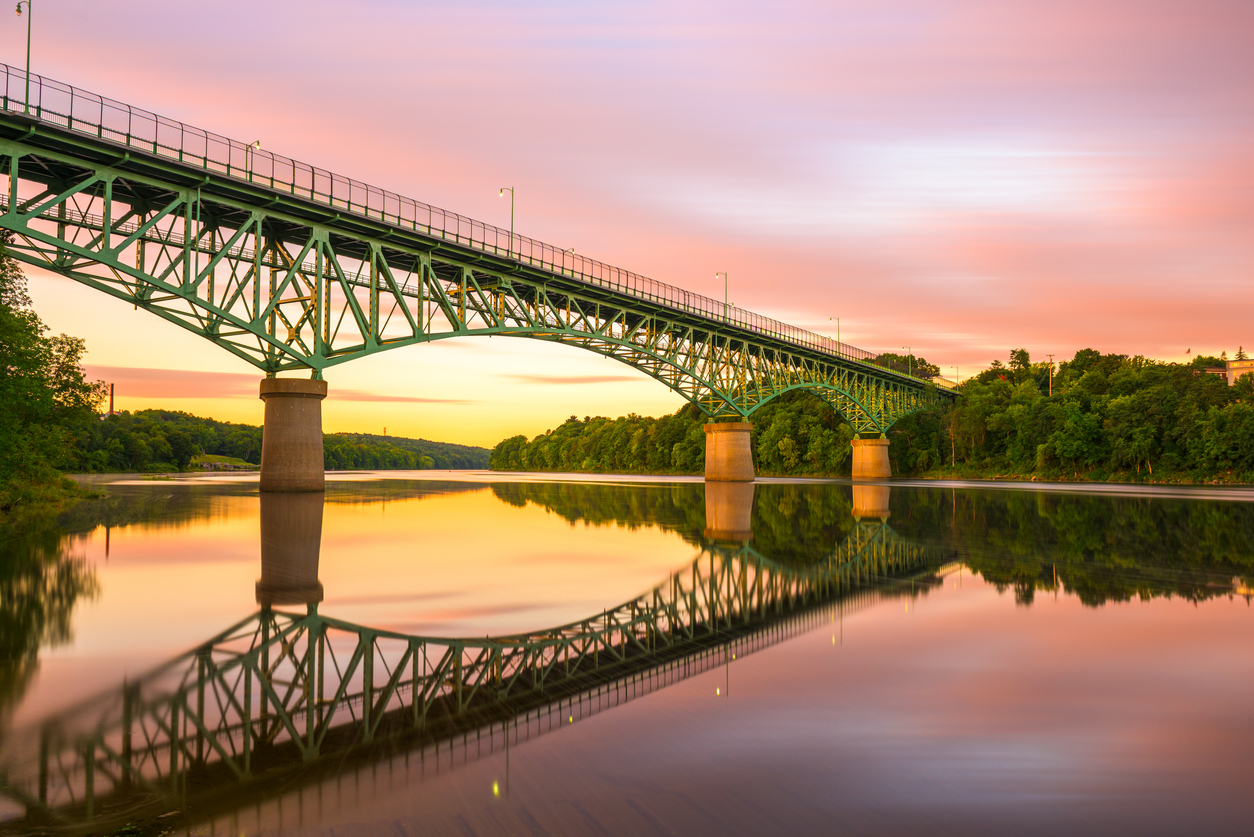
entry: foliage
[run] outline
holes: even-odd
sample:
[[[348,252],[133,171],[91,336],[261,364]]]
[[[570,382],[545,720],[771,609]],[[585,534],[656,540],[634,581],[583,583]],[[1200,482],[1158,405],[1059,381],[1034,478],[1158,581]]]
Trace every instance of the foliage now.
[[[1217,359],[1200,356],[1187,366],[1085,349],[1059,365],[1050,382],[1049,364],[1031,364],[1025,350],[1012,351],[1010,365],[998,363],[961,386],[962,397],[951,407],[915,414],[900,422],[890,431],[890,455],[901,474],[1029,475],[1050,478],[1233,480],[1254,480],[1254,376],[1247,376],[1229,388],[1221,377],[1203,371]]]
[[[873,361],[876,365],[929,380],[940,375],[940,369],[937,365],[930,363],[923,357],[917,355],[886,352],[876,356]]]
[[[7,250],[8,233],[0,239],[0,404],[4,405],[0,412],[0,513],[37,502],[55,502],[78,493],[73,483],[63,478],[57,469],[68,466],[74,456],[74,429],[94,419],[95,409],[104,396],[104,384],[87,382],[80,363],[86,348],[82,340],[62,334],[53,336],[31,308],[25,277]]]
[[[490,466],[495,470],[542,471],[572,471],[637,474],[698,474],[704,470],[705,437],[703,427],[708,421],[696,408],[688,404],[673,415],[654,418],[631,415],[614,419],[600,417],[570,418],[560,426],[529,441],[522,435],[501,441],[492,452]],[[853,431],[825,402],[806,392],[791,392],[770,401],[754,413],[751,441],[756,467],[761,474],[832,475],[848,474]]]
[[[79,427],[75,438],[74,457],[67,467],[79,472],[109,472],[185,470],[193,458],[206,455],[228,457],[255,465],[260,464],[263,430],[258,426],[222,422],[177,411],[143,410],[132,413],[123,411]],[[324,459],[328,470],[377,469],[486,468],[487,449],[424,440],[361,434],[324,434]]]
[[[1232,386],[1204,370],[1223,361],[1201,355],[1186,365],[1083,349],[1061,364],[1033,363],[1026,349],[1014,349],[1007,364],[1000,361],[961,385],[958,402],[905,416],[888,431],[893,475],[1090,479],[1254,481],[1254,374],[1244,376]],[[491,454],[491,468],[503,470],[678,474],[701,474],[704,461],[703,416],[689,404],[670,417],[570,418],[563,425],[531,440],[519,435],[500,442]],[[767,402],[753,414],[752,448],[757,474],[786,476],[849,476],[853,430],[824,402],[808,392],[794,391]]]

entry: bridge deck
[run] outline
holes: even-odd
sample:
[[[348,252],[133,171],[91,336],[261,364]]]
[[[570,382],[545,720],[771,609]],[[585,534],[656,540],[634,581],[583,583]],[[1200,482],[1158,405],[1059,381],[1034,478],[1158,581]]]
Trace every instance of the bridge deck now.
[[[231,139],[33,74],[29,114],[22,99],[26,76],[21,70],[0,63],[3,82],[1,134],[36,145],[87,156],[117,169],[166,178],[181,169],[181,181],[205,194],[234,199],[248,204],[277,206],[313,224],[327,224],[372,237],[406,239],[413,246],[462,261],[479,259],[501,271],[533,273],[548,281],[576,280],[585,289],[600,289],[693,317],[694,324],[724,333],[756,338],[768,337],[810,351],[823,358],[870,362],[876,354],[704,296],[406,197]],[[884,369],[877,373],[909,379],[905,373]]]

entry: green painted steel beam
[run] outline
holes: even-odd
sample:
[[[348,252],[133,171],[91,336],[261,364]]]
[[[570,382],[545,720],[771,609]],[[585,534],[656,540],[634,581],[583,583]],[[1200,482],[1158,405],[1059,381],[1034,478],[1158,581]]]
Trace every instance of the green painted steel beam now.
[[[290,178],[262,177],[229,146],[225,165],[208,150],[188,153],[190,129],[177,123],[178,141],[142,140],[105,125],[107,115],[71,118],[44,107],[24,114],[0,109],[0,228],[11,233],[11,255],[131,303],[210,340],[269,375],[300,370],[320,378],[326,368],[372,354],[450,337],[499,335],[564,343],[618,360],[664,383],[711,417],[750,417],[758,407],[785,392],[804,388],[827,400],[860,433],[883,433],[899,418],[955,394],[868,362],[868,354],[744,311],[729,319],[714,312],[705,298],[587,260],[567,268],[565,254],[530,241],[530,256],[511,246],[507,255],[489,226],[442,212],[442,227],[407,218],[404,200],[308,167],[308,188],[297,183],[306,171],[292,162]],[[319,191],[318,177],[334,180],[326,193]],[[368,193],[356,203],[353,187]]]

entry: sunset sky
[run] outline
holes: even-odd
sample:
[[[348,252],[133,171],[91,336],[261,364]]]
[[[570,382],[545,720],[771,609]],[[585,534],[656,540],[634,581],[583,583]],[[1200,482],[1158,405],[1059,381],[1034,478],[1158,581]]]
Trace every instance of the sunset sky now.
[[[502,226],[510,219],[500,186],[516,187],[518,232],[691,290],[721,297],[724,270],[736,305],[832,336],[839,315],[843,340],[872,351],[912,351],[964,378],[1017,347],[1066,359],[1083,346],[1174,361],[1254,343],[1248,321],[1254,245],[1254,2],[903,0],[754,3],[634,2],[199,2],[35,0],[32,68],[40,73],[408,196]],[[572,415],[662,414],[679,408],[682,399],[629,367],[578,350],[522,340],[478,339],[402,349],[332,369],[325,429],[389,433],[488,446],[515,432],[534,436]],[[256,370],[189,333],[71,281],[30,271],[36,308],[51,328],[87,338],[89,373],[118,384],[119,408],[167,407],[234,421],[261,422]],[[0,35],[5,63],[24,63],[26,20],[9,15]]]

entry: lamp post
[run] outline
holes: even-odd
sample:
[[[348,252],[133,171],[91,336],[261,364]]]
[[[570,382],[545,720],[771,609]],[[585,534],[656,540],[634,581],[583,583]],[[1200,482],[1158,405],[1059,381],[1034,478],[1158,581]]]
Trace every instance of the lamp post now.
[[[719,279],[720,275],[724,280],[725,297],[724,304],[724,319],[727,319],[728,313],[728,272],[716,272],[715,277]]]
[[[575,248],[571,247],[563,250],[562,263],[563,271],[565,266],[565,255],[569,253],[572,257],[572,275],[574,272],[574,266],[573,257],[575,254]]]
[[[30,79],[30,59],[31,37],[31,21],[33,16],[32,5],[32,0],[19,0],[16,5],[16,13],[19,17],[22,16],[22,7],[24,4],[27,8],[27,21],[28,25],[26,59],[24,113],[29,113]]]
[[[839,353],[841,340],[840,339],[840,317],[829,317],[829,322],[835,321],[837,324],[837,337],[838,351]]]
[[[912,350],[910,346],[904,346],[900,348],[906,349],[908,353],[908,375],[912,376]]]
[[[955,377],[954,381],[956,386],[960,382],[959,373],[959,369],[957,365],[953,367],[955,370]]]
[[[253,150],[261,148],[260,140],[256,140],[246,146],[245,151],[245,171],[248,175],[248,179],[251,180],[251,157]]]
[[[1054,354],[1047,354],[1050,360],[1049,365],[1049,394],[1052,398],[1052,374],[1053,360]]]
[[[511,198],[510,205],[511,209],[510,214],[510,224],[509,243],[507,249],[507,257],[512,257],[512,247],[514,232],[514,214],[515,192],[514,187],[502,187],[499,191],[499,196],[503,196],[505,191],[509,191]]]

